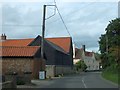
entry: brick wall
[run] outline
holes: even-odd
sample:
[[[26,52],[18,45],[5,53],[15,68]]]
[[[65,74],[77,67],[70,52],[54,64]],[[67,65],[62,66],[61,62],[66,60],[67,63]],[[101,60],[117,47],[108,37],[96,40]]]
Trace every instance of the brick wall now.
[[[44,71],[45,69],[45,61],[40,59],[36,58],[33,63],[33,69],[34,73],[32,75],[33,77],[38,79],[39,77],[39,72],[41,69],[41,67]]]
[[[33,59],[29,58],[3,58],[2,61],[2,74],[4,74],[10,72],[19,72],[17,73],[21,74],[25,71],[32,71],[33,63]]]
[[[40,59],[36,58],[2,58],[2,60],[0,60],[0,63],[2,63],[2,73],[3,75],[9,72],[18,72],[19,75],[23,75],[24,70],[25,71],[32,72],[32,78],[38,78],[39,72],[41,67],[41,63],[42,61]],[[44,63],[43,64],[44,66]]]

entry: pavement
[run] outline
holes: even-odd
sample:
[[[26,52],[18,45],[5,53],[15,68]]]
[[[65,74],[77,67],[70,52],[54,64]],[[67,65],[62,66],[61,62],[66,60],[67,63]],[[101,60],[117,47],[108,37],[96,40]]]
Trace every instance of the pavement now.
[[[101,72],[82,72],[78,74],[68,75],[58,78],[52,78],[52,80],[32,80],[32,83],[34,84],[30,85],[21,85],[17,87],[20,88],[118,88],[118,85],[106,80],[101,77]]]

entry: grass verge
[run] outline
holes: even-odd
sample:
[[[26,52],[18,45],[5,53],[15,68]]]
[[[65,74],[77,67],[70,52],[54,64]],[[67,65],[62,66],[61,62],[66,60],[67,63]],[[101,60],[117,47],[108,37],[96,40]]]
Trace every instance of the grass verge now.
[[[120,85],[118,74],[119,73],[114,73],[105,71],[102,73],[102,77],[115,83]]]

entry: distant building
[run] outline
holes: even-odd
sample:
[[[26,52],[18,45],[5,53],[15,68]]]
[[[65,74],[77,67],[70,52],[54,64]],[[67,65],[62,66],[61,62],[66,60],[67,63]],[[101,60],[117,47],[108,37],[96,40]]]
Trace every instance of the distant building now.
[[[81,49],[75,48],[75,46],[73,50],[74,54],[73,56],[74,62],[75,65],[78,61],[81,61],[79,60],[85,61],[83,62],[87,65],[87,69],[85,69],[89,71],[94,70],[99,70],[100,69],[100,65],[101,61],[99,57],[98,59],[98,57],[94,52],[90,52],[86,51],[86,48],[84,44]]]
[[[94,52],[90,52],[86,51],[85,45],[84,47],[83,45],[83,52],[82,57],[84,61],[87,66],[87,69],[85,69],[89,71],[94,70],[99,70],[100,68],[100,60],[97,60],[95,56],[95,53]]]

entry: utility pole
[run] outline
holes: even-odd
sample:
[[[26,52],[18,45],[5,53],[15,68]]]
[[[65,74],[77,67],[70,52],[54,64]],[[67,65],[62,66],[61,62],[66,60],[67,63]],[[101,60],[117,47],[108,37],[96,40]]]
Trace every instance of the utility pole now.
[[[45,28],[45,22],[46,10],[46,5],[44,5],[43,8],[43,20],[42,29],[42,33],[41,46],[41,58],[44,59],[44,40]]]
[[[49,6],[54,6],[55,8],[55,5],[44,5],[43,8],[43,16],[42,27],[42,31],[41,44],[41,65],[40,72],[41,70],[40,74],[40,78],[45,79],[45,65],[44,52],[44,41],[45,31],[45,27],[46,13],[46,7]],[[47,18],[48,19],[55,15],[55,12],[53,15]]]
[[[44,42],[45,30],[45,20],[49,19],[50,18],[55,15],[56,12],[53,12],[55,13],[47,18],[46,17],[46,7],[49,6],[54,6],[56,9],[55,5],[44,5],[43,8],[43,17],[42,28],[42,32],[41,45],[41,59],[44,59]],[[56,10],[55,9],[55,11],[56,11]]]
[[[46,5],[44,5],[43,8],[43,18],[42,27],[42,31],[41,44],[41,59],[39,63],[41,62],[39,75],[39,79],[45,79],[46,78],[45,69],[45,65],[44,52],[44,40],[45,26],[45,19],[46,9]]]

